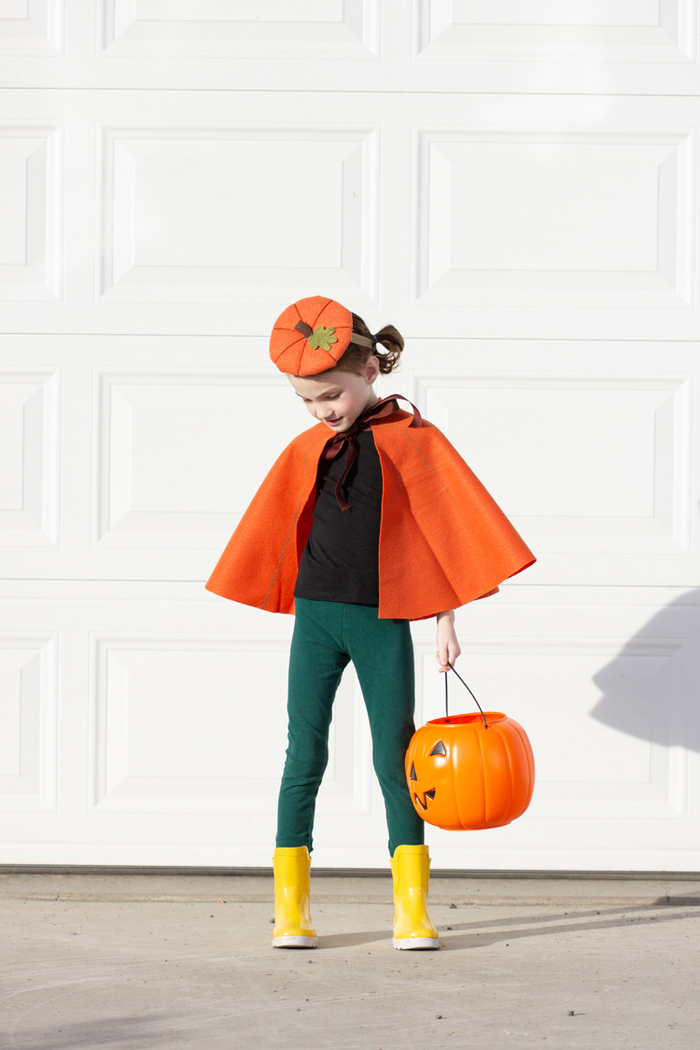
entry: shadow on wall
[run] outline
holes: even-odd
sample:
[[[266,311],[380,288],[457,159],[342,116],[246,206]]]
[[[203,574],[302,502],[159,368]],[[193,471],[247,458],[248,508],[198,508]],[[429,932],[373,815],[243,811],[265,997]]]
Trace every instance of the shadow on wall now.
[[[591,712],[592,717],[610,727],[629,735],[663,746],[679,746],[700,752],[700,714],[699,710],[700,686],[700,589],[684,595],[656,614],[627,642],[616,656],[594,676],[594,681],[604,695]]]

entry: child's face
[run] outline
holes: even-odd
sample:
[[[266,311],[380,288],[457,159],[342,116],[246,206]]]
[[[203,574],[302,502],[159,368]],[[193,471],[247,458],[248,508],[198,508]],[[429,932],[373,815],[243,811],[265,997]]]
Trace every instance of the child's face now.
[[[349,429],[362,412],[376,404],[378,399],[373,386],[379,372],[377,357],[372,356],[367,361],[362,375],[344,372],[337,369],[332,369],[315,376],[299,377],[288,375],[289,379],[297,395],[302,398],[310,414],[316,419],[324,423],[334,432],[339,433]]]

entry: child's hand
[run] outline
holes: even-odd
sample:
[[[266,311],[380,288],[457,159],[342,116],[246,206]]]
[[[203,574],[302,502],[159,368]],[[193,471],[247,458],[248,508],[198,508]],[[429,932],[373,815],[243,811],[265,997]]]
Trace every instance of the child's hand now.
[[[454,627],[454,610],[447,610],[437,614],[437,644],[438,648],[436,656],[440,672],[445,672],[449,670],[449,665],[454,665],[461,652]]]

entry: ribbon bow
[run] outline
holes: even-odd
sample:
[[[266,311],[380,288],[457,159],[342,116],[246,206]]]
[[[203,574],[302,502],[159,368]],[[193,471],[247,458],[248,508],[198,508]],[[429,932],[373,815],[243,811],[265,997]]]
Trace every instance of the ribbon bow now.
[[[358,447],[355,439],[357,434],[370,428],[372,423],[398,410],[397,400],[401,399],[408,402],[413,410],[413,418],[408,427],[422,427],[422,418],[417,408],[402,395],[390,395],[362,413],[348,429],[334,435],[325,446],[321,458],[327,460],[335,459],[346,447],[345,465],[335,487],[335,495],[342,512],[351,508],[342,491],[342,486],[349,469],[358,454]]]

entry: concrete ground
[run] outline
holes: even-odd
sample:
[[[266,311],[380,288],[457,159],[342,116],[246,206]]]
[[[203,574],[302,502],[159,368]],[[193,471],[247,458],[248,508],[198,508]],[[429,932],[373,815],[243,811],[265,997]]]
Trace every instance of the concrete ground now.
[[[248,876],[88,875],[0,875],[0,1047],[4,1050],[168,1050],[182,1046],[200,1050],[438,1050],[442,1048],[577,1048],[653,1050],[700,1049],[700,881],[433,878],[430,912],[441,933],[441,952],[397,952],[391,948],[391,884],[389,879],[318,877],[312,882],[313,916],[320,936],[317,951],[274,950],[270,948],[272,879]]]

